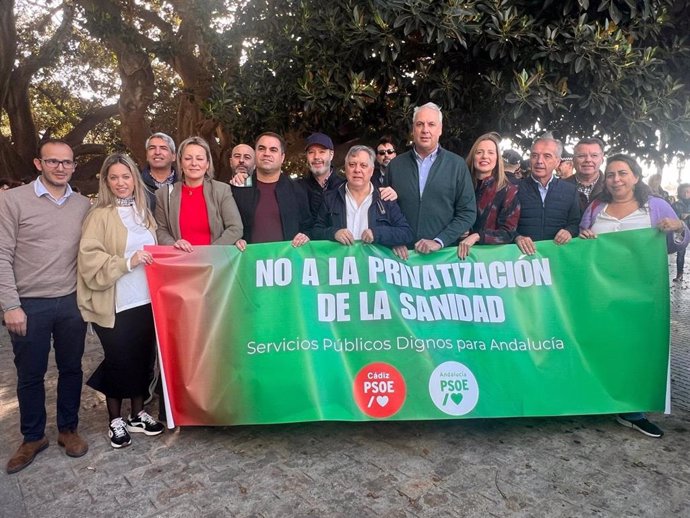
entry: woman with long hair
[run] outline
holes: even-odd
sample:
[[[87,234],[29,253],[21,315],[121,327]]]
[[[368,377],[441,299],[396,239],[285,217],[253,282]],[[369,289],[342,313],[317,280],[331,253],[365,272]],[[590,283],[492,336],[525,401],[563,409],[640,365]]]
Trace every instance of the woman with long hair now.
[[[149,293],[144,267],[152,262],[152,255],[143,247],[156,244],[155,234],[156,224],[149,210],[146,192],[139,170],[131,158],[125,154],[117,153],[107,157],[100,171],[98,199],[84,221],[78,259],[77,299],[84,321],[91,322],[104,350],[104,360],[86,383],[105,395],[110,422],[108,434],[113,448],[122,448],[131,444],[130,432],[157,435],[164,431],[164,426],[151,417],[144,409],[144,401],[152,377],[155,354],[155,333]],[[122,415],[122,400],[131,399],[131,414],[126,420]]]
[[[652,195],[650,188],[642,181],[642,169],[634,158],[623,154],[617,154],[608,159],[605,171],[605,187],[601,194],[586,209],[580,224],[580,237],[586,239],[596,238],[597,234],[646,228],[656,228],[666,234],[668,254],[687,246],[690,241],[690,231],[683,221],[678,218],[673,209],[664,199]],[[616,418],[620,424],[634,429],[650,437],[659,438],[664,432],[655,424],[647,420],[643,413],[631,413],[621,414]]]
[[[477,207],[477,218],[468,235],[460,241],[457,252],[459,259],[465,259],[474,244],[504,244],[513,242],[516,235],[516,230],[520,215],[520,205],[517,194],[519,188],[507,180],[500,151],[500,136],[495,133],[487,133],[479,137],[472,146],[466,160],[475,190],[475,195]]]

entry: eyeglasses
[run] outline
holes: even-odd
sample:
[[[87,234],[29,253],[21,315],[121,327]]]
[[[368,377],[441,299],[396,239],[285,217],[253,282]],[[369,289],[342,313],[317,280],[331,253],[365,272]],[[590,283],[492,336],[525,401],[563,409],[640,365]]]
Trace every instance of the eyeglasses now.
[[[377,153],[379,156],[390,155],[396,154],[396,151],[392,149],[389,149],[385,150],[378,150]]]
[[[63,169],[67,170],[75,168],[77,166],[73,160],[59,160],[50,158],[48,159],[39,159],[44,165],[51,169],[55,169],[62,165]]]

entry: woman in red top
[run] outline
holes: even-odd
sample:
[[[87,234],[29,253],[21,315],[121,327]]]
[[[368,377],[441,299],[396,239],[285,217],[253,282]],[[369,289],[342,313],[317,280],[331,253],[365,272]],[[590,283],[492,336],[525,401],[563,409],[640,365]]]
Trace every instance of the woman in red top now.
[[[520,205],[517,195],[518,187],[507,180],[500,151],[499,135],[495,133],[489,133],[481,136],[475,141],[466,160],[470,171],[475,190],[475,195],[477,206],[477,218],[468,235],[459,243],[457,252],[460,259],[466,258],[472,246],[477,243],[482,244],[504,244],[513,242],[516,234],[516,230],[520,214]]]
[[[160,245],[171,245],[190,253],[196,245],[232,245],[242,237],[243,228],[240,215],[232,195],[230,186],[212,179],[214,172],[209,144],[201,137],[192,137],[185,140],[179,147],[177,159],[178,170],[181,174],[181,181],[168,188],[160,188],[156,193],[157,200],[155,217],[158,224],[157,237]]]

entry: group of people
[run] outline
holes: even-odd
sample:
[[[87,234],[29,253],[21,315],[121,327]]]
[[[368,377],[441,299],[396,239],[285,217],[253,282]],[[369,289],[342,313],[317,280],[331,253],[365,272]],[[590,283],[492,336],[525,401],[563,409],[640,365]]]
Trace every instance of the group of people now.
[[[6,466],[9,474],[25,468],[49,444],[45,434],[46,419],[44,379],[52,339],[58,371],[57,416],[58,442],[70,457],[84,456],[89,447],[78,431],[78,413],[82,384],[81,362],[87,321],[91,322],[103,346],[104,360],[86,383],[104,394],[109,417],[108,436],[114,449],[130,445],[132,432],[158,436],[165,427],[144,410],[144,403],[154,379],[155,332],[144,268],[154,260],[146,245],[170,245],[185,253],[205,245],[233,245],[243,252],[252,243],[290,241],[295,248],[315,239],[330,239],[349,246],[358,241],[389,246],[402,261],[413,251],[427,255],[448,246],[456,247],[459,260],[467,259],[475,245],[515,243],[524,254],[535,254],[539,241],[552,240],[562,246],[574,237],[593,238],[600,233],[655,226],[667,234],[669,251],[683,250],[690,240],[690,230],[666,202],[651,195],[636,161],[627,155],[610,156],[603,172],[604,144],[596,138],[578,142],[573,158],[576,174],[564,179],[554,174],[563,158],[563,144],[550,136],[538,137],[531,146],[528,175],[516,182],[507,175],[497,133],[479,136],[464,159],[438,145],[444,124],[441,109],[431,102],[415,109],[412,122],[413,148],[398,155],[392,140],[384,137],[374,149],[363,145],[351,146],[345,157],[344,178],[333,171],[334,142],[322,132],[309,135],[305,148],[309,174],[295,181],[282,172],[287,144],[281,135],[269,131],[257,136],[254,147],[242,143],[233,149],[228,159],[234,175],[229,184],[215,180],[209,143],[199,137],[187,138],[177,149],[172,138],[160,132],[146,140],[147,166],[141,173],[131,158],[119,152],[108,157],[100,170],[98,199],[93,206],[68,185],[76,166],[71,147],[59,140],[44,141],[34,162],[39,178],[0,196],[0,305],[12,342],[18,378],[17,392],[23,441]],[[655,438],[664,433],[641,414],[625,414],[618,421]],[[684,219],[690,215],[690,185],[683,210]],[[122,414],[124,399],[131,399],[129,416]]]

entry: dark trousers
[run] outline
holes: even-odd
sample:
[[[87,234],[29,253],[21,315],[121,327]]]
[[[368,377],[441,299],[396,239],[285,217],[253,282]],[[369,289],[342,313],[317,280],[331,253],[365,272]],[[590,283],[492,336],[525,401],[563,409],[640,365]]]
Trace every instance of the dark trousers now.
[[[682,248],[682,249],[677,251],[676,264],[677,268],[676,271],[676,275],[677,277],[683,275],[684,267],[685,260],[686,248]]]
[[[27,336],[21,336],[11,333],[15,364],[18,378],[17,393],[20,412],[21,431],[25,441],[35,441],[44,437],[46,421],[44,377],[47,369],[52,337],[58,373],[57,398],[57,425],[59,431],[77,430],[78,416],[82,386],[82,369],[81,364],[84,348],[86,325],[81,316],[76,303],[76,292],[62,297],[52,298],[21,298],[22,308],[27,316]]]

